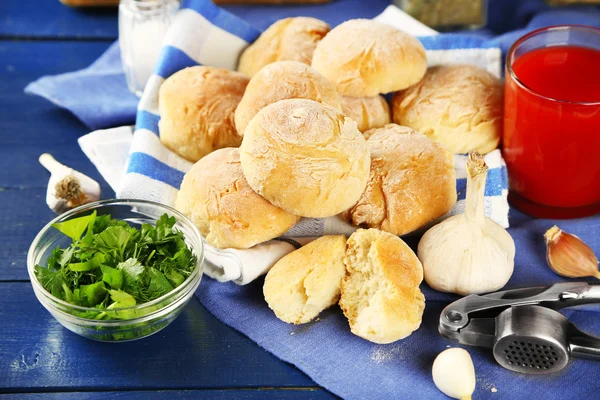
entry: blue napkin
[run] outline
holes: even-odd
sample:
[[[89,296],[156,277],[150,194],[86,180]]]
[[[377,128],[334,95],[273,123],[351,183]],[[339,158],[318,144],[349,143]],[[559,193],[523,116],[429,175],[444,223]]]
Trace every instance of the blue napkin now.
[[[83,70],[59,75],[43,77],[27,86],[24,92],[41,96],[61,107],[69,110],[86,125],[92,129],[97,129],[134,123],[138,99],[128,91],[122,71],[118,44],[114,43],[94,64]],[[600,27],[600,8],[596,6],[586,6],[552,9],[542,0],[489,0],[488,25],[482,30],[463,32],[474,37],[489,39],[492,45],[499,46],[505,53],[513,42],[525,33],[541,27],[559,24],[581,24]],[[229,11],[244,19],[257,28],[264,29],[276,20],[290,16],[304,15],[319,18],[334,26],[348,19],[355,18],[370,18],[382,12],[385,7],[390,4],[390,0],[335,0],[330,4],[314,6],[256,6],[240,5],[224,7]]]

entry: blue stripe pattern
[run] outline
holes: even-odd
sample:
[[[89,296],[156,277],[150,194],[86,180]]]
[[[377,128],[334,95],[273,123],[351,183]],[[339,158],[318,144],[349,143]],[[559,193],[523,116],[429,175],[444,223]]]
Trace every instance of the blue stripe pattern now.
[[[500,168],[489,169],[486,181],[484,196],[489,197],[502,195],[502,189],[506,190],[508,187],[507,172],[505,167]],[[457,200],[464,200],[466,197],[466,190],[467,178],[461,178],[456,180],[456,187],[458,196]]]
[[[157,135],[159,134],[158,121],[159,123],[160,117],[157,115],[144,110],[138,110],[136,117],[136,130],[141,129],[145,129],[150,131]]]
[[[163,46],[160,58],[161,62],[159,62],[154,72],[156,74],[165,79],[172,75],[176,72],[185,68],[199,65],[200,64],[191,58],[191,57],[181,50],[172,46]]]
[[[183,172],[169,166],[147,154],[139,152],[135,152],[129,155],[129,159],[127,173],[138,173],[152,179],[166,183],[175,188],[179,188],[183,179],[184,174]]]
[[[253,42],[260,35],[261,31],[253,27],[243,20],[229,13],[223,9],[217,6],[210,1],[202,0],[182,0],[181,9],[188,8],[197,12],[210,22],[211,24],[224,30],[240,38],[249,43]]]

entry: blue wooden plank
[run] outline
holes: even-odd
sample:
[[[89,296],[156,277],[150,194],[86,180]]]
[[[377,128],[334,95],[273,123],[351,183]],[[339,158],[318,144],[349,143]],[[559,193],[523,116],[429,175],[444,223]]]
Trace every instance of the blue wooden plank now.
[[[115,392],[73,392],[51,393],[27,393],[0,395],[0,399],[7,400],[104,400],[108,399],[133,400],[139,399],[148,400],[160,400],[164,399],[175,400],[227,400],[231,399],[244,400],[310,400],[333,399],[338,398],[322,389],[256,389],[252,390],[175,390]]]
[[[0,283],[0,320],[4,321],[0,326],[0,391],[21,392],[105,391],[179,389],[289,387],[317,387],[314,383],[300,371],[265,352],[244,336],[219,322],[198,303],[197,299],[192,299],[180,317],[164,330],[148,338],[132,342],[115,344],[94,342],[80,337],[63,328],[38,302],[28,282]]]
[[[64,38],[93,39],[114,39],[118,36],[117,17],[117,7],[85,9],[79,9],[66,6],[56,0],[1,0],[0,5],[0,36],[12,36]]]

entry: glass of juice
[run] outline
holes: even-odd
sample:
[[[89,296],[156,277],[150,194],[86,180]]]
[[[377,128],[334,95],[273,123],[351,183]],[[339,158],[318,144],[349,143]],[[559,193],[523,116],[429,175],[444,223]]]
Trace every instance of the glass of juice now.
[[[509,202],[531,216],[546,218],[574,218],[600,213],[600,29],[584,26],[556,26],[541,29],[530,33],[515,42],[508,53],[506,62],[503,152],[509,175]]]

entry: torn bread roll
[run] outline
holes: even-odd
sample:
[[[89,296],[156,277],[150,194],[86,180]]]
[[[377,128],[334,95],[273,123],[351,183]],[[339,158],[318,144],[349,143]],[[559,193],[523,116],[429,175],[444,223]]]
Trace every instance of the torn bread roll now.
[[[497,148],[502,134],[503,114],[503,86],[501,81],[485,70],[471,65],[448,65],[431,67],[422,81],[407,90],[395,94],[392,101],[394,122],[410,127],[445,145],[454,154],[467,153],[475,151],[485,154]]]
[[[360,97],[377,95],[404,89],[420,81],[426,73],[427,65],[425,49],[419,40],[391,26],[371,20],[363,19],[354,19],[342,23],[330,32],[317,44],[313,57],[312,66],[335,85],[339,93],[346,96]]]
[[[331,83],[308,65],[295,61],[280,61],[266,66],[262,69],[251,79],[241,100],[235,112],[235,123],[239,134],[243,135],[250,120],[264,107],[280,100],[298,98],[314,100],[331,106],[341,111],[340,97]]]
[[[218,248],[235,248],[244,249],[280,236],[296,224],[299,218],[273,205],[252,190],[244,178],[239,159],[239,148],[224,148],[216,151],[198,161],[185,175],[175,203],[175,208],[187,215],[198,228],[208,244]]]
[[[287,60],[303,62],[310,65],[316,45],[330,30],[330,25],[318,19],[307,17],[284,18],[274,23],[261,34],[257,40],[244,50],[239,60],[238,71],[250,76],[254,75],[263,67],[274,62]]]
[[[340,297],[340,282],[347,272],[343,261],[346,248],[346,236],[340,235],[338,236],[324,236],[315,240],[285,256],[276,263],[266,275],[263,291],[266,302],[279,319],[288,323],[301,324],[309,322],[315,318],[324,310],[337,303]]]
[[[343,96],[341,101],[343,113],[350,118],[357,122],[358,129],[362,132],[375,128],[381,127],[391,122],[391,115],[390,108],[386,100],[382,95],[368,97],[355,97]]]
[[[159,90],[159,107],[160,117],[159,124],[160,140],[168,148],[187,160],[194,162],[213,151],[220,148],[240,146],[241,137],[236,130],[234,120],[234,112],[243,95],[249,81],[248,77],[240,73],[224,69],[200,66],[195,66],[178,71],[165,80]]]
[[[354,122],[332,107],[311,100],[301,99],[288,99],[271,104],[259,111],[247,127],[241,147],[240,158],[244,174],[250,186],[258,193],[275,205],[293,214],[306,217],[319,218],[336,215],[356,203],[365,189],[369,175],[370,159],[366,141]]]
[[[348,272],[341,284],[341,298],[339,304],[348,319],[352,333],[374,343],[384,344],[393,342],[408,336],[420,326],[425,305],[425,299],[419,288],[423,278],[423,270],[420,261],[407,244],[395,235],[375,229],[359,229],[348,238],[346,254],[344,260]]]
[[[343,217],[354,225],[380,229],[396,235],[404,235],[422,227],[448,212],[453,206],[457,199],[455,170],[453,156],[444,146],[409,128],[390,123],[382,128],[374,129],[366,132],[367,142],[371,155],[371,170],[368,184],[359,201],[343,214]]]

